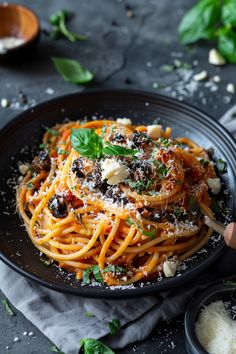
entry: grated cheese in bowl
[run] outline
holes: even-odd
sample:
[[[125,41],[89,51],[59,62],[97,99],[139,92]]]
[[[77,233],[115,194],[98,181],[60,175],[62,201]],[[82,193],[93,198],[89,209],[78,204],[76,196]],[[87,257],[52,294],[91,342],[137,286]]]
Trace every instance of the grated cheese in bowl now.
[[[232,320],[230,316],[229,312],[226,308],[224,302],[220,300],[221,301],[216,301],[203,308],[199,315],[198,320],[195,325],[195,331],[198,339],[204,349],[210,354],[236,354],[236,321]]]

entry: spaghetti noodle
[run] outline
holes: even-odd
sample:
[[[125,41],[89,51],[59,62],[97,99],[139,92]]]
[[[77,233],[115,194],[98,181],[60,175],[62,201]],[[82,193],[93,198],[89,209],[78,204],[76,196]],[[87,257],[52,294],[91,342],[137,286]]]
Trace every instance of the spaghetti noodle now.
[[[208,180],[217,180],[214,166],[205,150],[187,138],[171,139],[171,127],[163,131],[161,126],[135,126],[127,119],[120,119],[116,121],[104,120],[91,121],[82,125],[78,122],[71,122],[55,126],[45,132],[39,155],[35,157],[19,187],[17,197],[18,208],[32,241],[37,248],[60,266],[76,273],[76,277],[86,283],[92,281],[103,282],[110,286],[127,285],[142,280],[156,277],[163,273],[163,264],[168,260],[178,262],[192,255],[205,245],[212,233],[212,229],[206,227],[202,220],[202,213],[213,218]]]

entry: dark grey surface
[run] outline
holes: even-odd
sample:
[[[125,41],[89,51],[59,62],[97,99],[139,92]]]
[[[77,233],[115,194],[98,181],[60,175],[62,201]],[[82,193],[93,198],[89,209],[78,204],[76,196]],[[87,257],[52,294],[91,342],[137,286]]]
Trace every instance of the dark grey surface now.
[[[175,96],[179,99],[193,104],[213,115],[217,120],[230,106],[228,102],[235,103],[235,98],[226,92],[226,86],[228,82],[236,83],[235,67],[231,65],[221,68],[214,67],[208,64],[207,57],[212,44],[203,44],[190,48],[185,48],[178,43],[176,30],[182,14],[193,4],[194,0],[167,0],[163,1],[149,0],[131,0],[127,1],[107,0],[84,0],[69,2],[65,0],[37,1],[24,0],[19,3],[27,5],[36,11],[40,18],[44,28],[48,27],[47,22],[48,16],[57,9],[66,8],[76,13],[70,23],[71,29],[90,36],[89,41],[73,43],[63,40],[54,41],[42,34],[37,53],[30,61],[11,67],[0,67],[0,99],[6,97],[11,103],[11,107],[4,109],[0,107],[0,128],[4,125],[29,105],[41,102],[56,96],[68,93],[82,91],[83,88],[64,82],[54,69],[50,60],[51,56],[61,56],[74,58],[80,60],[83,65],[96,72],[96,79],[91,88],[141,88]],[[0,353],[41,354],[50,352],[48,348],[52,345],[42,334],[17,311],[15,317],[10,317],[0,305]],[[164,323],[160,324],[149,339],[116,353],[126,354],[134,352],[139,354],[143,353],[176,353],[185,354],[183,324],[182,317],[168,324]],[[178,70],[170,73],[163,72],[160,68],[163,64],[172,64],[175,59],[193,64],[194,74],[204,69],[208,71],[209,76],[220,75],[222,80],[215,91],[206,83],[190,84],[185,75]],[[28,97],[29,103],[19,104],[18,90],[23,90]],[[22,335],[24,331],[33,331],[35,336],[31,337]],[[127,16],[127,4],[131,7],[133,14],[131,18]],[[156,83],[168,85],[163,89],[155,89]],[[53,96],[45,92],[50,87],[54,90]],[[14,343],[13,338],[19,336],[20,341]],[[187,89],[181,90],[184,85]],[[0,293],[1,298],[5,296]]]

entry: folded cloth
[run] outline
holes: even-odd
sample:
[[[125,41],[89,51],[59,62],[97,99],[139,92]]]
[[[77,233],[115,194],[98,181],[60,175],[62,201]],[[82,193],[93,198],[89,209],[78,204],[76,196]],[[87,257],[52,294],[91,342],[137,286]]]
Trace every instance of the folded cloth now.
[[[236,263],[236,251],[228,250],[222,258],[214,265],[213,272],[210,268],[186,285],[170,291],[151,296],[129,300],[114,301],[89,299],[63,294],[47,289],[27,280],[10,269],[0,261],[0,288],[15,307],[66,354],[78,354],[81,338],[103,338],[103,341],[113,348],[121,348],[130,343],[144,339],[149,335],[159,321],[168,320],[184,312],[187,305],[195,292],[206,287],[224,277],[235,275]],[[236,135],[236,105],[220,119],[223,125]],[[110,330],[108,323],[115,318],[119,319],[121,324],[119,331],[113,336],[108,335]],[[93,317],[87,317],[86,313],[92,313]]]

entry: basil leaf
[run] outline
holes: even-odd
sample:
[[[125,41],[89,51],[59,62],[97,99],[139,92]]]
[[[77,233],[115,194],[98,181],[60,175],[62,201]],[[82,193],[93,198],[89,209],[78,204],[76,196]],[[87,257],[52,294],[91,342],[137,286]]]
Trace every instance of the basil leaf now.
[[[49,20],[50,24],[52,24],[54,26],[58,26],[60,22],[61,18],[67,19],[69,16],[69,15],[68,11],[64,10],[60,10],[50,16]]]
[[[214,37],[214,31],[212,31],[214,25],[220,20],[221,0],[201,0],[184,16],[179,26],[178,33],[179,31],[180,41],[184,44],[190,44],[195,42],[201,39],[208,39]]]
[[[108,325],[110,329],[110,335],[114,335],[118,330],[120,327],[121,326],[120,321],[119,319],[113,319],[112,321],[108,323]]]
[[[15,314],[13,310],[11,308],[9,302],[7,298],[3,298],[1,301],[5,308],[7,312],[10,316],[14,316]]]
[[[218,159],[217,163],[217,167],[220,173],[224,174],[227,173],[227,165],[226,161],[225,161],[222,159]]]
[[[156,235],[157,230],[149,231],[142,230],[142,234],[146,236],[149,236],[151,239],[155,237],[154,236]]]
[[[227,25],[236,26],[236,0],[224,0],[222,8],[222,13],[221,18],[222,16],[222,22]]]
[[[82,283],[83,285],[90,284],[90,279],[91,269],[87,269],[83,271]]]
[[[59,25],[59,29],[61,32],[69,41],[74,42],[78,40],[87,40],[87,37],[85,36],[74,33],[68,30],[65,23],[65,19],[64,15],[63,15],[60,20]]]
[[[210,161],[203,158],[202,157],[199,161],[202,166],[208,166],[210,162]]]
[[[115,354],[110,348],[103,343],[95,339],[86,338],[82,338],[80,342],[81,346],[83,346],[84,354]]]
[[[96,281],[100,283],[103,282],[103,277],[102,277],[100,269],[98,265],[94,265],[93,267],[92,265],[92,272]]]
[[[105,155],[117,156],[121,156],[134,155],[139,152],[137,150],[126,148],[118,145],[114,145],[108,144],[110,145],[106,145],[102,150]]]
[[[100,158],[102,155],[103,143],[101,137],[99,137],[96,133],[94,129],[90,129],[83,128],[79,129],[72,129],[70,140],[71,140],[72,147],[83,156],[87,157],[91,159]]]
[[[236,63],[236,33],[232,30],[228,28],[221,28],[219,31],[218,48],[220,52],[228,61],[232,63]]]
[[[92,81],[94,77],[94,74],[90,71],[86,69],[81,65],[79,61],[65,58],[53,57],[52,60],[56,69],[60,75],[64,78],[65,81],[70,82],[76,84],[83,85],[88,83]]]

